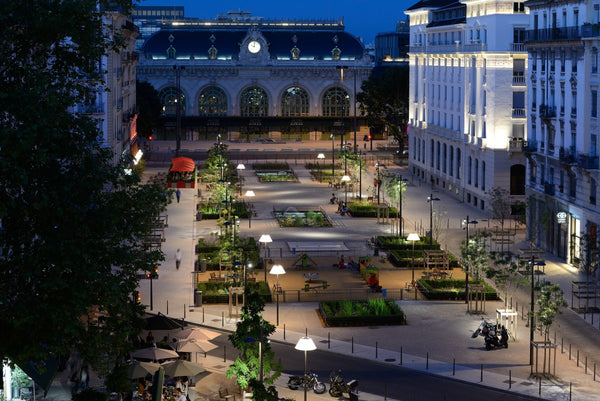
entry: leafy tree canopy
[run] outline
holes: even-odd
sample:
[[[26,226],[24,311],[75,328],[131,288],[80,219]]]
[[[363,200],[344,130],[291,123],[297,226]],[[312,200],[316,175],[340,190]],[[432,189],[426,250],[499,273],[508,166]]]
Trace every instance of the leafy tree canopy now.
[[[361,87],[362,92],[357,95],[357,99],[360,103],[359,107],[362,115],[366,115],[369,126],[374,126],[383,125],[388,127],[388,133],[395,138],[402,147],[406,130],[406,125],[408,114],[409,80],[409,71],[408,66],[395,66],[386,69],[381,75],[372,74],[368,80],[364,81]]]
[[[151,136],[158,125],[162,106],[158,93],[154,87],[149,83],[145,81],[141,82],[136,80],[136,102],[139,112],[137,122],[137,130],[139,134],[147,138]]]
[[[157,180],[142,186],[137,174],[125,175],[123,166],[111,165],[111,152],[102,143],[97,120],[76,111],[93,103],[96,93],[102,90],[103,71],[99,62],[103,54],[120,49],[122,39],[102,24],[109,1],[85,0],[31,0],[25,5],[20,2],[2,2],[0,6],[0,73],[3,84],[0,99],[0,217],[2,227],[0,244],[0,359],[7,357],[16,363],[37,362],[76,350],[94,368],[106,367],[106,360],[125,350],[128,338],[138,329],[136,317],[142,311],[132,297],[138,283],[135,275],[139,271],[150,271],[162,258],[162,252],[147,250],[140,241],[151,230],[153,219],[166,207],[167,193]],[[125,0],[112,0],[109,9],[129,10],[132,2]]]

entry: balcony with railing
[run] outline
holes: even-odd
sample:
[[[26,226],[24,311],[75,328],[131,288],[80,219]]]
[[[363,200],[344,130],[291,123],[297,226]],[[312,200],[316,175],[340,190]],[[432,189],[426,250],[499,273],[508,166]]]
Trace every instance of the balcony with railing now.
[[[526,114],[526,109],[524,108],[513,108],[512,111],[512,117],[515,118],[525,118]]]
[[[582,27],[578,26],[571,26],[569,27],[562,27],[538,29],[529,30],[525,31],[525,42],[530,42],[551,41],[553,42],[563,40],[577,40],[581,39],[582,35]]]
[[[523,150],[524,142],[522,138],[510,138],[508,141],[508,147],[509,151],[516,152],[522,152]]]
[[[581,168],[588,169],[598,169],[599,164],[599,160],[597,155],[593,155],[579,154],[577,158],[577,163]]]
[[[524,43],[510,43],[510,51],[514,53],[517,52],[526,52],[526,49]]]
[[[544,185],[544,193],[550,195],[554,195],[555,193],[555,185],[552,183],[545,182]]]
[[[513,75],[512,84],[514,86],[526,86],[526,79],[524,75]]]
[[[561,163],[568,164],[574,164],[576,159],[575,149],[572,147],[568,148],[564,148],[562,146],[559,150],[559,159]]]
[[[544,119],[547,119],[556,117],[556,107],[543,104],[541,104],[539,110],[539,116]]]

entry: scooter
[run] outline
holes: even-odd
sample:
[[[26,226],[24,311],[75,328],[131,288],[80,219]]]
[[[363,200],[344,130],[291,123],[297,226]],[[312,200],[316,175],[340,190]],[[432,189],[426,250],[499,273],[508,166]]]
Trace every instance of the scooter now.
[[[332,371],[329,378],[330,384],[329,394],[333,397],[339,397],[343,395],[343,393],[348,393],[350,401],[358,401],[358,396],[356,392],[358,385],[358,380],[351,380],[346,382],[342,375],[341,369],[336,373]]]
[[[481,324],[474,332],[471,338],[475,338],[480,335],[484,337],[484,339],[486,350],[490,350],[494,348],[499,348],[501,347],[508,348],[508,332],[504,325],[498,327],[498,325],[490,323],[483,319]]]
[[[287,384],[289,388],[296,391],[299,387],[304,386],[307,388],[312,388],[316,394],[322,394],[326,392],[326,387],[324,383],[318,380],[318,375],[311,371],[305,376],[290,376]]]

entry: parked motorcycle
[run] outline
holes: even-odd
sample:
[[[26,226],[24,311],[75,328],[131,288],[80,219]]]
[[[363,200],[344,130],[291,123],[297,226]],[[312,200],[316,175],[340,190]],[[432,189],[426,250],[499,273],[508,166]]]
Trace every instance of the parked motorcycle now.
[[[296,391],[299,387],[304,386],[307,388],[312,388],[316,394],[323,394],[326,390],[326,385],[318,380],[318,375],[311,371],[305,376],[290,376],[287,384],[289,388]]]
[[[476,338],[478,336],[483,336],[485,344],[486,350],[490,350],[494,348],[499,348],[501,347],[508,348],[508,332],[504,325],[500,326],[488,322],[484,319],[482,319],[482,322],[472,335],[472,338]]]
[[[343,395],[343,393],[348,393],[348,396],[351,401],[358,400],[356,392],[358,385],[358,380],[351,380],[347,382],[342,375],[342,371],[340,369],[337,373],[332,371],[329,378],[330,384],[329,394],[333,397],[339,397]]]

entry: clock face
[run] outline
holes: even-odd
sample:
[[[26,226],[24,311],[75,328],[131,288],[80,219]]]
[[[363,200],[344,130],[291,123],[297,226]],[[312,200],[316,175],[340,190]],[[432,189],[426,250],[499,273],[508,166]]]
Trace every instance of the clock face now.
[[[257,41],[252,41],[248,43],[248,51],[252,53],[257,53],[260,51],[261,47],[260,43]]]

